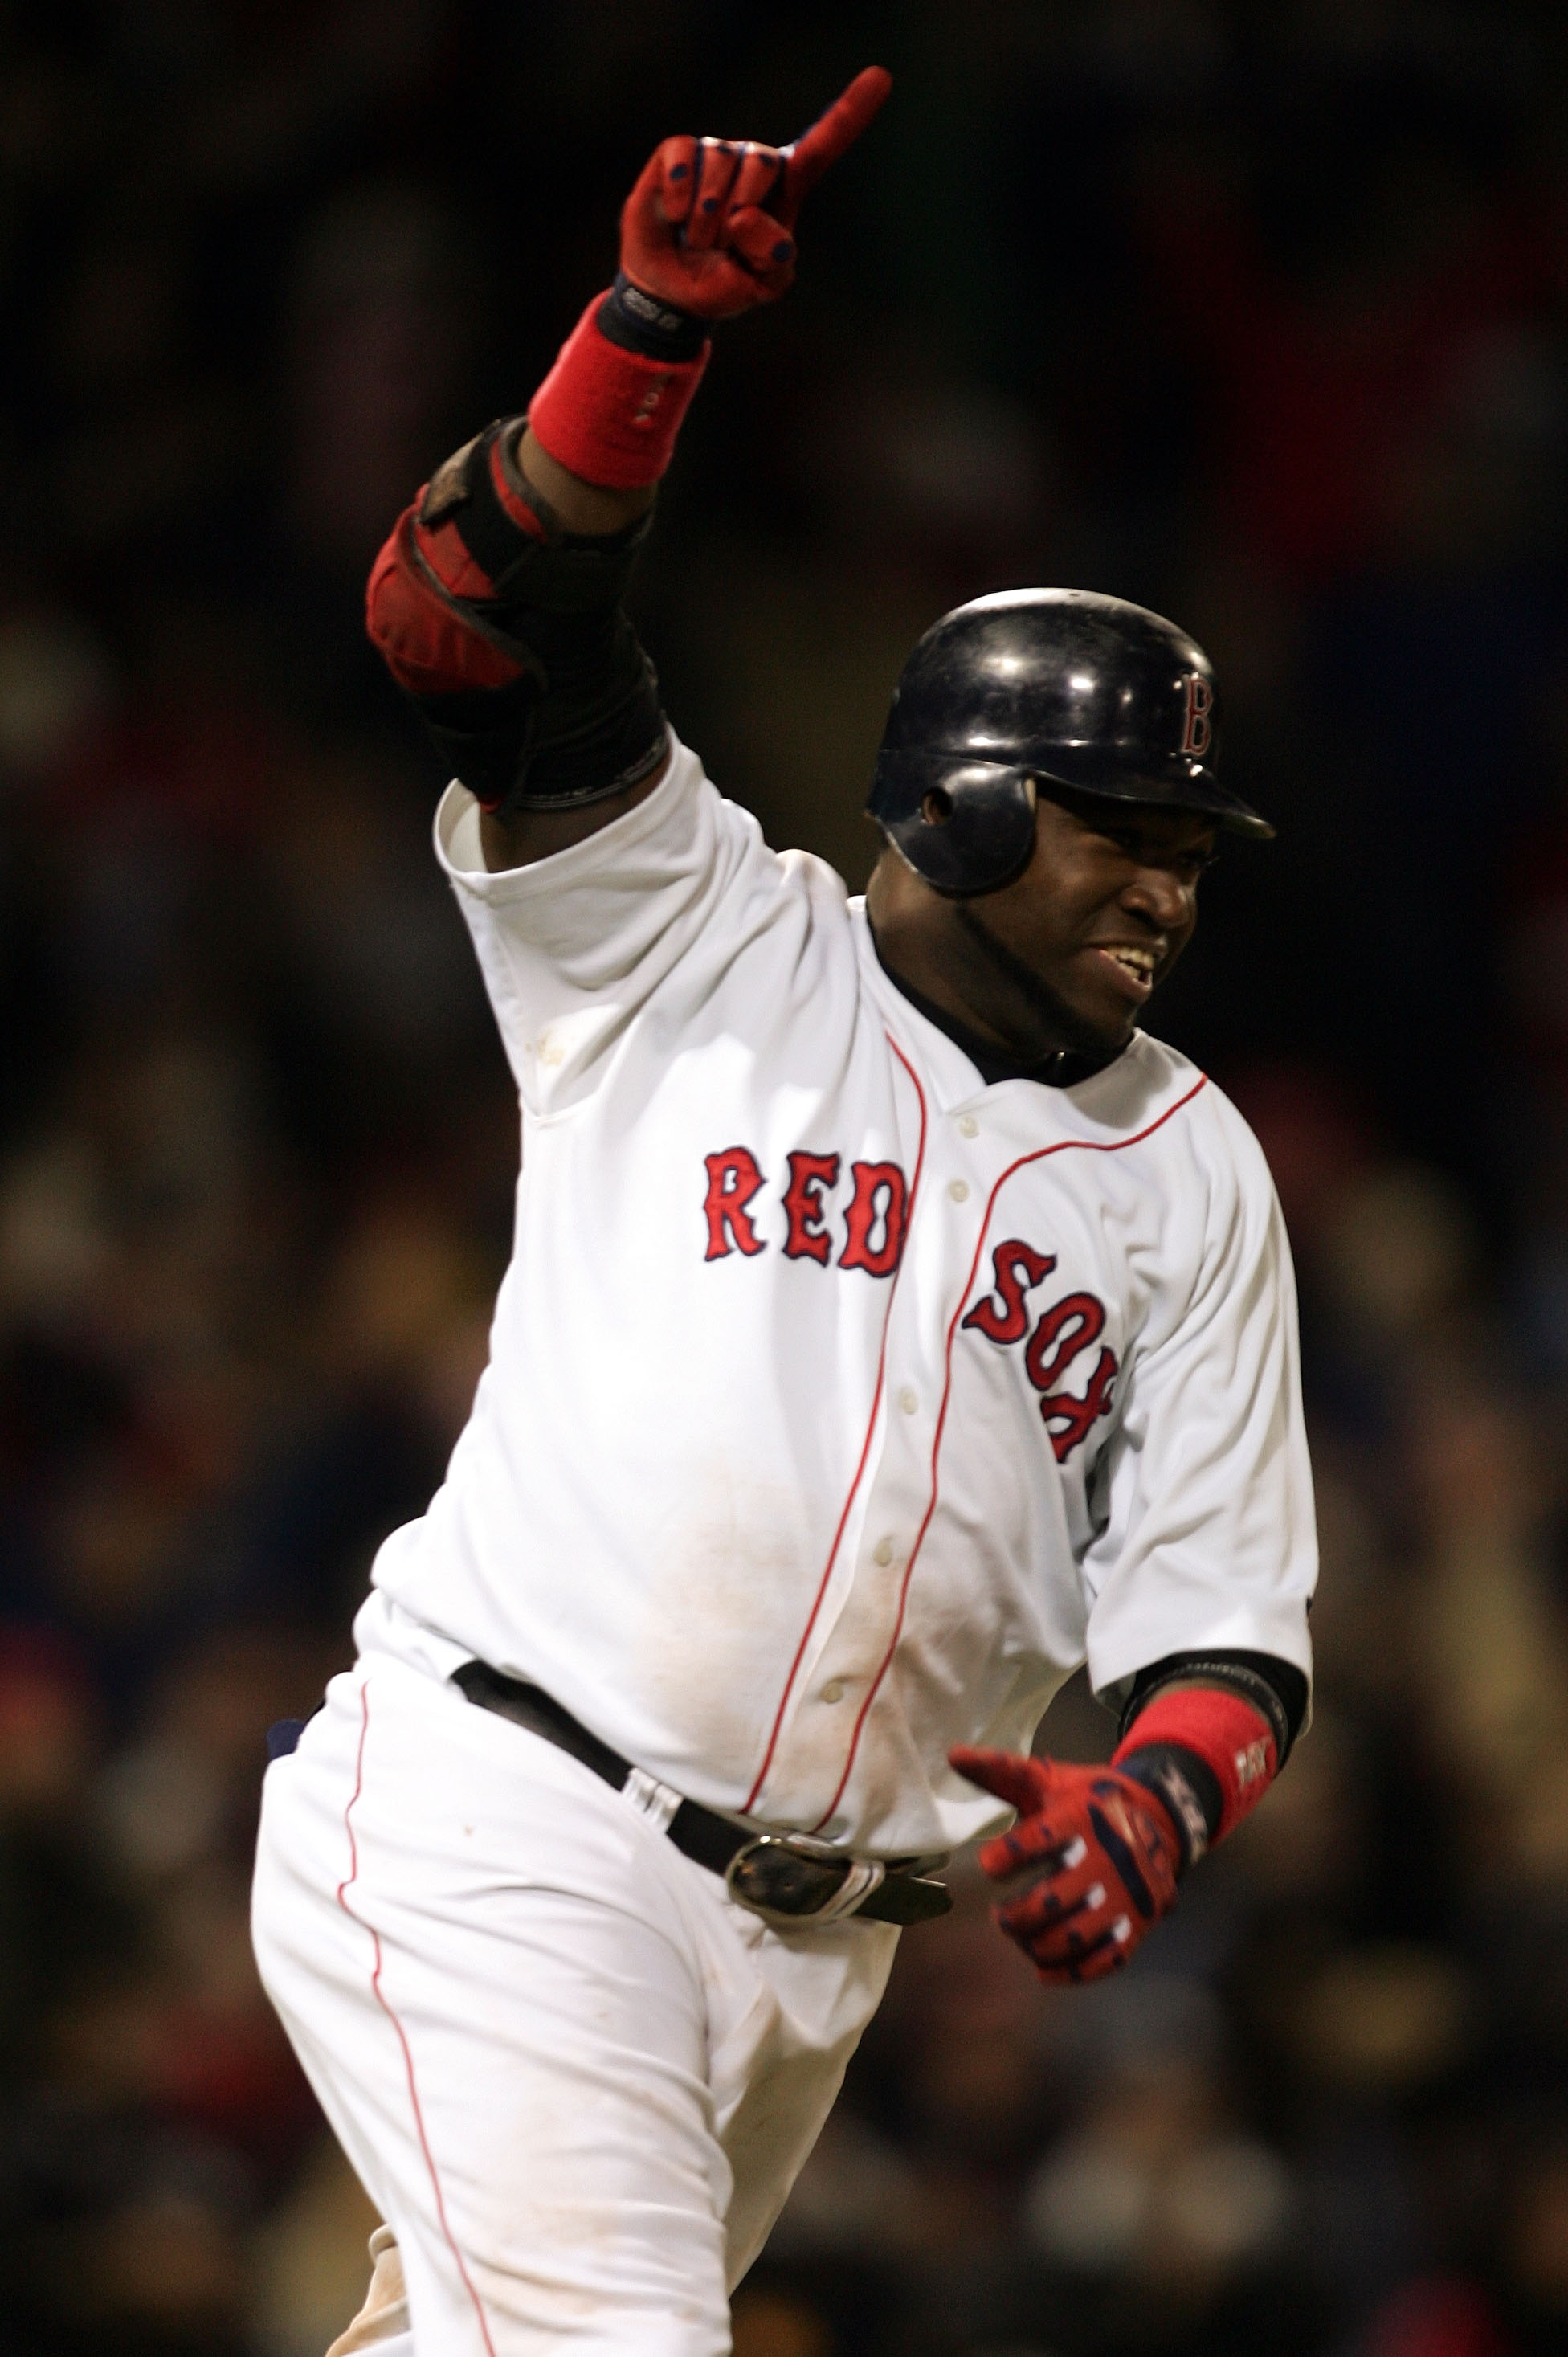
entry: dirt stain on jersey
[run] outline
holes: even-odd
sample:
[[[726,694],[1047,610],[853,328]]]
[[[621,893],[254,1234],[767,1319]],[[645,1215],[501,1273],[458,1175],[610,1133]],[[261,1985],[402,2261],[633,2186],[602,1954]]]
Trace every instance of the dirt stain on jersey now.
[[[646,1693],[673,1738],[709,1773],[746,1790],[758,1760],[820,1573],[799,1491],[784,1483],[759,1481],[716,1449],[695,1463],[689,1503],[650,1534],[650,1608],[637,1636]],[[757,1641],[771,1630],[780,1631],[778,1645]]]

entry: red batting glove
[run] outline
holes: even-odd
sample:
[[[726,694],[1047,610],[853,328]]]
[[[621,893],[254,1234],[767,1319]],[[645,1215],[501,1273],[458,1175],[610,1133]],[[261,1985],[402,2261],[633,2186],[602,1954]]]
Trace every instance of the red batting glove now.
[[[677,135],[665,140],[651,156],[622,210],[620,267],[641,291],[693,318],[724,319],[782,295],[795,275],[794,226],[801,203],[815,183],[865,131],[888,94],[892,80],[884,69],[871,66],[855,77],[835,102],[799,140],[780,149],[752,142]]]
[[[1000,1883],[1027,1873],[1031,1878],[1020,1895],[993,1911],[1000,1929],[1029,1955],[1043,1981],[1057,1984],[1093,1981],[1122,1966],[1154,1922],[1174,1907],[1183,1849],[1169,1814],[1144,1786],[1112,1768],[1075,1766],[984,1749],[957,1747],[949,1753],[950,1762],[962,1776],[1011,1804],[1019,1813],[1012,1830],[983,1844],[977,1856],[983,1872]]]

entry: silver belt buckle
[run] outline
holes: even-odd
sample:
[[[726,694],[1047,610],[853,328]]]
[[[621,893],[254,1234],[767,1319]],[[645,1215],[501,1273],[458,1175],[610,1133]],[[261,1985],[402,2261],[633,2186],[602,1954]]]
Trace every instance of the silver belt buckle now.
[[[726,1890],[736,1900],[774,1928],[788,1930],[835,1921],[854,1913],[883,1881],[887,1868],[879,1861],[855,1859],[826,1849],[817,1853],[790,1836],[760,1835],[744,1845],[730,1861],[724,1877]]]

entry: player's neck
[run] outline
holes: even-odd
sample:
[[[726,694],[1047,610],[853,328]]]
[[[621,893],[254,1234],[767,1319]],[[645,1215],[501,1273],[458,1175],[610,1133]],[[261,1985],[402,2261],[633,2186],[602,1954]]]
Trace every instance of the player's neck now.
[[[950,1007],[935,1001],[888,961],[868,912],[868,927],[879,963],[897,989],[923,1017],[953,1041],[972,1061],[986,1087],[1018,1079],[1058,1088],[1073,1086],[1100,1070],[1113,1057],[1101,1053],[1087,1055],[1069,1049],[1051,1051],[1042,1057],[1021,1057],[978,1031]]]
[[[956,1038],[979,1066],[999,1059],[1009,1066],[1009,1076],[1051,1077],[1047,1068],[1058,1059],[1069,1058],[1085,1071],[1098,1070],[1122,1051],[1126,1040],[1106,1041],[1095,1035],[1042,979],[1022,964],[993,935],[966,901],[940,898],[921,886],[910,891],[901,875],[879,865],[866,889],[866,912],[878,958],[892,980],[933,1020]]]

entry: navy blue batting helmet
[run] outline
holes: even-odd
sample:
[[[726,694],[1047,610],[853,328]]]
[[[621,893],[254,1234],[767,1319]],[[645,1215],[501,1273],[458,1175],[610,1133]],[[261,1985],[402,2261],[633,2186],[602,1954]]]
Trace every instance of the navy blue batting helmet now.
[[[986,596],[943,616],[918,641],[899,677],[876,765],[867,810],[910,866],[939,891],[961,897],[996,889],[1023,869],[1034,846],[1036,785],[1058,784],[1090,795],[1206,813],[1225,828],[1256,837],[1273,836],[1269,823],[1218,783],[1214,768],[1218,715],[1212,668],[1201,647],[1170,621],[1127,601],[1088,591],[1031,588]]]

